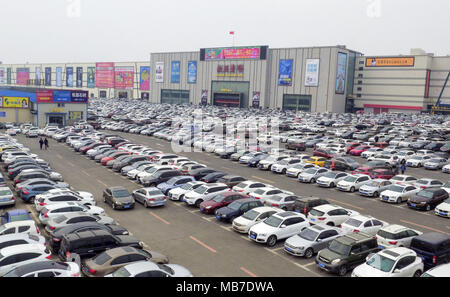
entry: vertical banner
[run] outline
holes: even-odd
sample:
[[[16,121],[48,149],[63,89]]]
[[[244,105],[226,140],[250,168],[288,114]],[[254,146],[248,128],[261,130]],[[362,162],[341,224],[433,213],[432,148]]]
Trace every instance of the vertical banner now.
[[[208,95],[208,90],[202,90],[201,101],[201,105],[202,105],[206,106],[207,105]]]
[[[431,74],[431,70],[427,70],[426,78],[425,91],[424,98],[429,98],[430,81]]]
[[[164,62],[156,62],[155,73],[155,82],[161,83],[164,82]]]
[[[51,86],[51,67],[46,67],[45,70],[45,86]]]
[[[56,67],[56,86],[58,87],[62,87],[62,67]]]
[[[191,84],[195,84],[197,79],[197,61],[189,61],[188,64],[188,72],[187,83]]]
[[[82,87],[83,77],[83,68],[81,67],[77,67],[76,70],[76,86],[77,88],[81,88]]]
[[[140,90],[150,90],[150,67],[148,66],[141,66],[140,69]]]
[[[39,86],[41,83],[41,69],[40,67],[36,67],[35,70],[35,85]]]
[[[90,88],[95,88],[95,67],[88,67],[87,70],[87,87]]]
[[[171,64],[171,83],[179,83],[180,81],[180,61],[172,61]]]
[[[7,84],[10,85],[12,84],[12,70],[11,68],[7,68]]]
[[[5,69],[4,67],[0,67],[0,85],[4,85],[5,83]]]
[[[292,58],[287,60],[280,60],[279,63],[278,83],[279,86],[291,86],[292,84],[292,74],[293,62]]]
[[[348,54],[339,52],[337,57],[337,61],[336,82],[336,91],[335,89],[336,94],[344,94],[345,92],[346,71],[347,63],[347,55]]]
[[[29,68],[17,68],[16,71],[16,76],[17,74],[16,80],[16,84],[21,85],[27,85],[30,78],[29,77]]]
[[[117,89],[121,89],[132,90],[134,86],[134,67],[132,66],[130,67],[115,67],[115,77],[114,75],[115,87]]]
[[[259,108],[260,106],[260,92],[253,92],[252,105],[253,108]]]
[[[109,62],[105,63],[96,63],[96,74],[95,79],[96,87],[101,88],[114,88],[114,65],[116,65],[112,62]]]
[[[319,69],[320,59],[307,59],[306,61],[305,86],[317,87],[319,82]]]
[[[66,67],[66,86],[69,87],[73,87],[73,67]]]

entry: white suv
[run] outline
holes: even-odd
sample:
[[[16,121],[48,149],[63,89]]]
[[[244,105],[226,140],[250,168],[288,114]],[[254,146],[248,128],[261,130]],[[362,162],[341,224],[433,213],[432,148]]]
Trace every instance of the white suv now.
[[[213,183],[211,184],[205,184],[192,191],[186,193],[183,200],[187,205],[199,207],[202,202],[208,200],[213,197],[219,194],[230,191],[226,184],[218,183]]]
[[[9,271],[21,265],[22,265],[34,262],[49,260],[51,256],[51,254],[47,248],[42,244],[23,244],[4,248],[0,250],[0,276],[2,276]]]
[[[355,232],[353,233],[363,232],[370,235],[375,235],[379,229],[388,225],[388,223],[369,216],[360,215],[356,215],[349,218],[341,225],[342,228],[345,232],[350,233]]]
[[[379,230],[376,235],[377,242],[379,246],[383,248],[400,247],[405,247],[409,248],[412,240],[415,237],[422,234],[422,232],[406,227],[399,225],[393,224],[384,227]]]
[[[354,216],[360,214],[358,212],[346,209],[336,205],[328,204],[324,204],[326,205],[321,205],[313,208],[308,214],[308,219],[311,224],[321,224],[333,226],[339,226],[346,221],[349,217]]]
[[[343,191],[349,191],[353,193],[354,192],[358,190],[362,186],[370,182],[372,180],[369,176],[361,174],[356,174],[358,175],[350,175],[344,178],[344,179],[337,183],[337,189]]]

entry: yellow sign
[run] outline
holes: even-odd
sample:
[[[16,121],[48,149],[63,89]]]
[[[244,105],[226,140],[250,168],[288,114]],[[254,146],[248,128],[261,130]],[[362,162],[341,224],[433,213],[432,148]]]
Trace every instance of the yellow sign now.
[[[232,73],[228,74],[229,73],[225,74],[217,74],[217,77],[243,77],[243,74],[230,74]]]
[[[234,90],[228,89],[221,89],[221,92],[231,92]]]
[[[63,111],[63,109],[61,108],[51,108],[51,112],[54,113],[62,113]]]
[[[2,103],[3,103],[2,107],[7,108],[29,108],[29,98],[27,97],[3,97]]]
[[[415,64],[415,58],[413,57],[393,57],[379,58],[373,57],[371,58],[366,58],[366,67],[413,67]]]
[[[75,112],[70,111],[72,112],[69,112],[69,117],[72,121],[73,120],[81,119],[81,113],[83,112],[77,111],[73,111]]]

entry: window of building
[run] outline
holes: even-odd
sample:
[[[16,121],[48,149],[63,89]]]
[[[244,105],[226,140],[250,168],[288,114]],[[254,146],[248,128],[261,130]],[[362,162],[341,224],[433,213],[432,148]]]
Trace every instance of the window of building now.
[[[310,95],[302,95],[288,94],[284,94],[283,99],[283,107],[282,105],[283,110],[290,110],[303,111],[310,112],[311,110],[311,104],[312,96]]]
[[[359,73],[358,76],[358,78],[363,78],[363,74],[361,73]]]
[[[161,103],[176,104],[189,104],[189,90],[178,90],[162,89],[161,92]]]

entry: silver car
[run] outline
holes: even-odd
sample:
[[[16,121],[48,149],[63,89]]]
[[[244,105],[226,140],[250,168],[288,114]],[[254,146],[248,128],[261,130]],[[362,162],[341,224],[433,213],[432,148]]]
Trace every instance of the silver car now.
[[[69,225],[84,222],[94,222],[105,225],[115,225],[116,223],[114,219],[108,216],[104,215],[94,215],[82,212],[76,212],[72,213],[67,213],[63,215],[50,219],[47,223],[45,229],[48,233],[57,231],[58,230]]]
[[[391,184],[392,186],[392,182],[388,180],[382,179],[375,179],[370,182],[360,187],[359,192],[362,196],[373,197],[378,197],[381,192],[388,189]]]
[[[143,204],[146,208],[150,207],[161,206],[165,205],[166,200],[166,196],[163,194],[161,190],[155,187],[150,187],[146,188],[143,188],[135,190],[132,193],[133,198],[138,202]]]
[[[270,206],[279,208],[286,211],[291,208],[298,197],[297,196],[285,193],[281,193],[274,195],[270,196],[265,200],[264,201],[265,206]]]
[[[435,179],[427,178],[422,178],[413,183],[412,185],[418,188],[424,189],[431,188],[439,188],[443,186],[444,185],[443,182],[440,181]]]
[[[6,206],[15,205],[16,202],[13,194],[9,187],[0,187],[0,206]]]
[[[330,171],[330,170],[323,168],[309,168],[300,174],[298,178],[299,181],[305,183],[315,183],[317,179],[318,179],[323,176]]]
[[[324,225],[316,225],[308,227],[298,234],[291,237],[286,240],[284,246],[284,250],[288,253],[295,256],[303,256],[306,258],[310,258],[319,251],[327,247],[330,242],[335,239],[345,234],[345,233],[342,229],[330,226]]]
[[[424,163],[424,168],[430,170],[434,170],[441,169],[448,163],[447,159],[443,158],[433,158]]]
[[[129,264],[117,270],[111,274],[106,275],[105,277],[193,277],[192,273],[187,269],[181,265],[173,264],[159,264],[149,261],[140,261],[135,263]]]
[[[324,175],[317,179],[316,184],[321,187],[327,187],[331,188],[335,187],[337,183],[347,177],[349,174],[344,172],[336,171],[331,171],[324,174]]]

